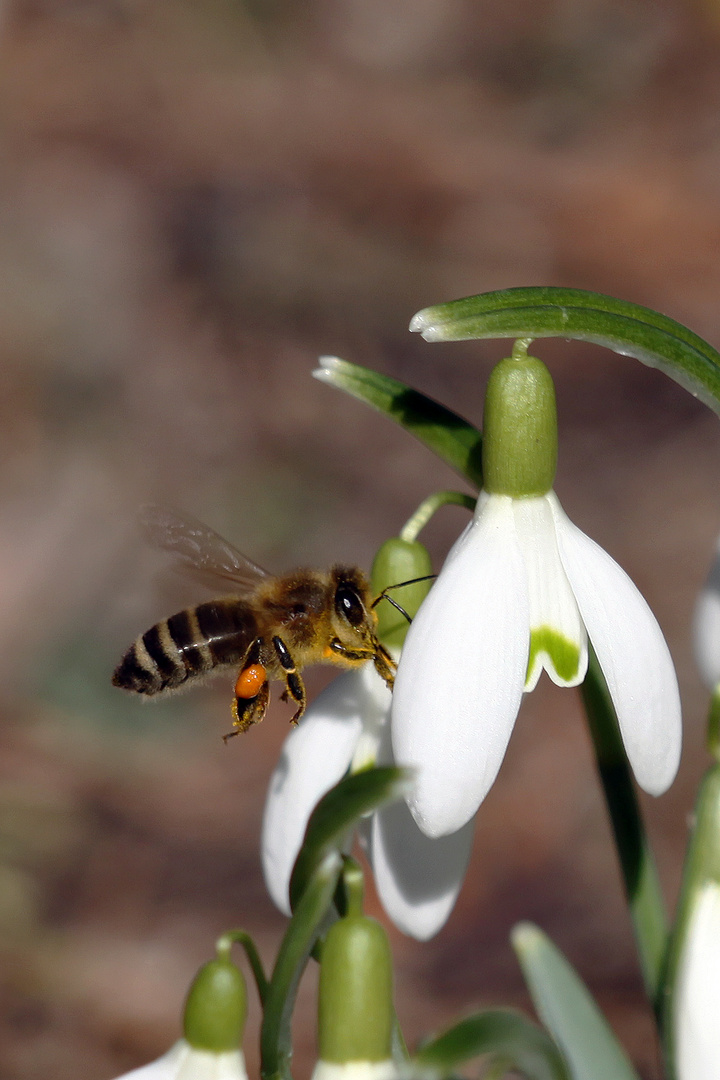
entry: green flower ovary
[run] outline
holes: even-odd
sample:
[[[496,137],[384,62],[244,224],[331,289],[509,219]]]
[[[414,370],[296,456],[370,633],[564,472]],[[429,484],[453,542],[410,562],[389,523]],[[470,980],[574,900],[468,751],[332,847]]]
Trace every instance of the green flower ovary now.
[[[517,498],[523,498],[546,494],[552,487],[557,461],[557,419],[554,386],[549,371],[539,359],[525,355],[526,342],[519,341],[512,356],[499,362],[491,373],[485,399],[483,433],[483,465],[484,487],[487,492]]]

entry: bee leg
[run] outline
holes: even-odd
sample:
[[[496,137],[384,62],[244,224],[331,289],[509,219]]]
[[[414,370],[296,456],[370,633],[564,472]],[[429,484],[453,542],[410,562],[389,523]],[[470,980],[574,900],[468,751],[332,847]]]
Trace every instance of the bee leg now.
[[[378,642],[376,651],[374,657],[374,665],[376,670],[380,676],[385,682],[388,688],[392,691],[394,684],[396,666],[392,658],[385,648]]]
[[[385,682],[389,689],[393,690],[396,666],[392,658],[385,648],[375,639],[373,649],[357,650],[349,649],[337,639],[333,639],[329,644],[329,648],[347,660],[354,662],[360,662],[372,660],[378,673]]]
[[[286,679],[286,688],[281,696],[283,700],[293,699],[299,706],[291,720],[291,724],[297,724],[306,707],[306,694],[304,684],[293,659],[285,644],[279,636],[274,636],[272,642]]]
[[[347,648],[339,639],[333,639],[329,644],[329,648],[336,653],[348,660],[354,662],[362,662],[368,660],[374,660],[376,655],[376,651],[368,649],[359,649],[355,650]]]
[[[260,722],[264,718],[269,702],[269,684],[265,681],[256,695],[250,698],[236,696],[233,701],[232,707],[233,723],[235,730],[223,736],[223,741],[227,743],[228,739],[243,733],[255,724]]]
[[[235,686],[235,695],[232,706],[233,723],[236,730],[222,737],[225,742],[229,738],[247,731],[252,725],[261,721],[264,717],[269,701],[269,688],[266,668],[259,662],[262,640],[259,636],[250,645],[245,655]]]

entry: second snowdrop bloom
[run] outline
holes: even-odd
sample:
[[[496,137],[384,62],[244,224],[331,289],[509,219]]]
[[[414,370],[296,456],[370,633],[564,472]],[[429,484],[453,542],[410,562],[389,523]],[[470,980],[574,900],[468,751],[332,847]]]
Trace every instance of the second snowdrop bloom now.
[[[576,686],[584,680],[588,662],[588,639],[596,652],[615,707],[626,750],[640,786],[656,795],[670,786],[678,766],[681,743],[681,714],[676,676],[664,637],[648,606],[625,572],[596,544],[569,521],[552,490],[557,456],[557,427],[554,390],[549,371],[518,342],[511,358],[500,362],[491,375],[486,396],[483,453],[484,488],[479,497],[474,518],[453,547],[439,577],[410,627],[396,679],[392,712],[392,739],[396,762],[415,767],[418,778],[409,806],[420,828],[432,838],[458,831],[472,818],[498,773],[524,692],[534,689],[543,668],[559,686]]]
[[[117,1080],[248,1080],[244,1056],[241,1046],[247,1011],[247,995],[243,975],[230,958],[233,934],[224,936],[216,943],[216,957],[202,966],[192,982],[185,1003],[183,1026],[185,1034],[163,1056],[149,1064],[125,1074]]]
[[[123,1075],[117,1080],[248,1080],[244,1057],[241,1049],[219,1053],[194,1048],[188,1044],[186,1040],[181,1039],[164,1055],[155,1061]]]
[[[310,704],[301,722],[288,736],[268,791],[262,830],[262,862],[267,887],[278,908],[290,915],[289,882],[311,813],[318,802],[348,771],[355,772],[373,765],[392,764],[389,731],[391,693],[370,662],[361,668],[340,675]],[[437,933],[449,916],[463,879],[472,843],[472,825],[447,838],[430,839],[420,831],[404,801],[380,809],[365,821],[361,835],[372,864],[378,894],[388,915],[402,931],[423,941]],[[384,542],[374,559],[371,578],[373,590],[379,596],[388,585],[394,591],[402,584],[401,602],[410,616],[415,614],[430,587],[425,578],[430,569],[430,556],[420,542],[396,537]],[[407,631],[407,620],[387,602],[378,606],[378,636],[397,659]]]
[[[311,812],[323,795],[349,771],[391,762],[388,721],[392,695],[370,664],[358,670],[341,674],[311,703],[299,725],[288,736],[269,788],[264,814],[261,849],[265,881],[274,903],[289,916],[289,881]],[[466,870],[472,839],[472,824],[451,836],[435,840],[421,833],[404,802],[380,810],[369,818],[363,831],[378,893],[388,915],[403,932],[424,941],[438,933],[452,910]]]

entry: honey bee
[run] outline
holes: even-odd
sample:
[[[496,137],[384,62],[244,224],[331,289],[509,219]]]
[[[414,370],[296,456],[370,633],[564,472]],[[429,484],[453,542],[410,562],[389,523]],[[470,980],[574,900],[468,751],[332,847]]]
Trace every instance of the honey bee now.
[[[162,508],[148,507],[143,514],[143,525],[151,543],[169,552],[197,576],[233,583],[233,593],[187,608],[152,626],[130,646],[114,673],[113,685],[151,697],[189,685],[209,674],[229,668],[238,669],[232,708],[234,730],[223,738],[227,739],[243,732],[263,719],[269,703],[269,682],[279,680],[285,683],[282,699],[295,701],[297,708],[291,722],[296,724],[305,710],[307,698],[301,672],[309,664],[330,663],[349,669],[370,661],[391,690],[394,683],[395,663],[376,636],[377,619],[367,579],[359,568],[337,565],[326,571],[299,569],[280,576],[271,575],[240,553],[206,525]]]

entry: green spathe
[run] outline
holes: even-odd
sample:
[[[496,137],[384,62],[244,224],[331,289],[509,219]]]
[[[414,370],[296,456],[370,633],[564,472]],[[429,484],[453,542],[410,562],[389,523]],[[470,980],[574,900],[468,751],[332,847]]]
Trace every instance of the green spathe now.
[[[392,1036],[394,1017],[391,955],[385,930],[374,919],[361,915],[351,915],[336,922],[329,931],[322,949],[319,992],[319,1059],[325,1062],[343,1063],[352,1061],[383,1062],[391,1058]]]
[[[545,653],[552,659],[553,666],[558,676],[567,683],[572,684],[573,680],[577,680],[580,660],[580,651],[576,644],[550,626],[541,626],[531,630],[529,655],[527,669],[528,673],[532,671],[538,654]]]
[[[512,357],[502,360],[491,373],[485,398],[483,438],[483,464],[484,486],[486,492],[518,498],[543,495],[552,489],[557,463],[557,419],[554,386],[549,372],[541,361],[526,354],[526,343],[517,341]]]
[[[240,970],[227,958],[216,958],[203,965],[198,972],[190,988],[186,1001],[184,1017],[184,1037],[193,1048],[219,1053],[237,1050],[242,1040],[247,1010],[247,996],[244,978]]]
[[[395,537],[384,542],[376,554],[371,571],[371,585],[374,595],[378,596],[390,586],[399,586],[403,583],[432,574],[432,566],[429,553],[422,543]],[[378,619],[378,636],[383,645],[390,648],[402,648],[409,625],[408,620],[386,599],[382,599],[376,608]],[[389,595],[413,618],[433,583],[428,580],[390,589]]]

